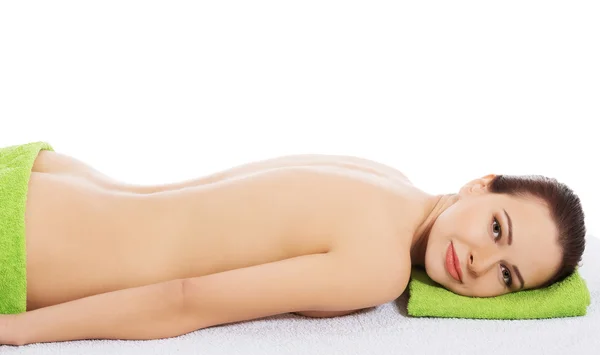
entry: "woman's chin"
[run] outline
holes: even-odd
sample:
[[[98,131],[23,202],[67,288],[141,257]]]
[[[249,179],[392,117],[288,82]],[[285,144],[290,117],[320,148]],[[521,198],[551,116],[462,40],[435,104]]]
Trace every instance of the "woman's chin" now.
[[[465,289],[462,290],[457,287],[455,287],[452,283],[453,280],[448,280],[443,277],[446,275],[440,275],[434,272],[431,272],[431,273],[426,270],[427,273],[429,278],[434,282],[445,289],[456,294],[464,296],[469,296],[468,291],[467,293]]]
[[[429,265],[426,263],[424,268],[429,278],[436,283],[444,287],[445,288],[447,288],[446,284],[449,282],[445,278],[445,271],[443,267],[441,269],[436,265]]]

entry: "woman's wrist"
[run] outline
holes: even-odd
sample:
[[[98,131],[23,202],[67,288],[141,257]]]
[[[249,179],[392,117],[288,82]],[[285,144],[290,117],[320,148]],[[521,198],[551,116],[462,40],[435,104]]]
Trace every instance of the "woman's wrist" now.
[[[15,316],[15,330],[16,330],[14,335],[17,343],[16,345],[25,345],[33,343],[33,328],[30,323],[28,319],[29,319],[30,314],[26,313],[22,313]]]
[[[11,314],[7,315],[0,315],[0,345],[12,345],[16,346],[23,345],[27,344],[28,339],[27,338],[26,329],[24,321],[24,314]]]

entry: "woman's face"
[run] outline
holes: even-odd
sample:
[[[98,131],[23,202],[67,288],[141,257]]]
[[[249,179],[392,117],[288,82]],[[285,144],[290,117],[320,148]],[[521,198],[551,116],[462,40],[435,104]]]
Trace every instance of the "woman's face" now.
[[[540,200],[530,197],[519,197],[487,192],[487,186],[494,176],[486,176],[464,186],[459,193],[460,199],[444,211],[437,219],[431,228],[425,256],[425,267],[429,278],[455,293],[467,296],[482,297],[490,297],[540,286],[552,277],[559,267],[562,252],[557,240],[557,229],[545,204]],[[453,253],[457,258],[457,268],[453,268],[454,260]]]

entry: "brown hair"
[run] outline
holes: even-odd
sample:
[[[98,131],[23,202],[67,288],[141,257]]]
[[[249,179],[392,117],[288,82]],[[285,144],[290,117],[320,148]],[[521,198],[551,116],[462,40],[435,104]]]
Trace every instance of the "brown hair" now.
[[[545,287],[562,280],[573,273],[581,261],[585,246],[586,227],[584,221],[584,214],[579,197],[567,186],[555,179],[537,175],[518,176],[504,175],[497,175],[489,186],[490,192],[508,194],[518,196],[533,196],[545,201],[558,230],[558,242],[562,249],[562,258],[560,267],[553,277],[539,288]]]

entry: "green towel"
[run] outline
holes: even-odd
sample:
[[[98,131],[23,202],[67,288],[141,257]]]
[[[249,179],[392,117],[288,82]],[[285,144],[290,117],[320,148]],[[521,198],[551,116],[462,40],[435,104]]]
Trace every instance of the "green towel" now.
[[[467,318],[486,319],[536,319],[581,316],[585,315],[591,300],[589,291],[578,270],[562,281],[543,289],[531,290],[525,290],[494,297],[481,298],[458,295],[442,287],[430,279],[424,270],[419,268],[413,268],[409,288],[408,314],[417,317]]]
[[[0,148],[0,314],[6,314],[21,313],[26,311],[27,287],[25,229],[25,212],[28,184],[33,164],[40,150],[53,150],[48,143],[40,142],[34,142],[26,144]]]

